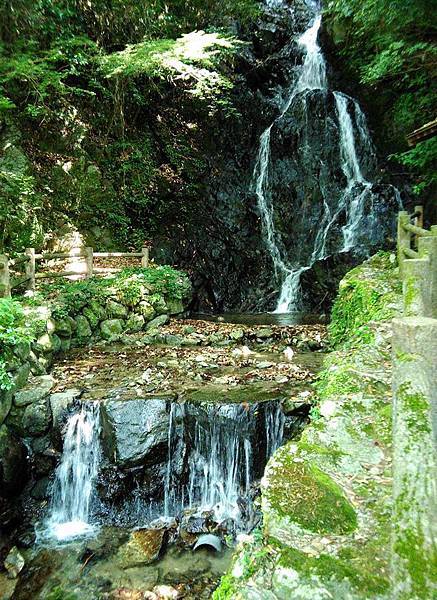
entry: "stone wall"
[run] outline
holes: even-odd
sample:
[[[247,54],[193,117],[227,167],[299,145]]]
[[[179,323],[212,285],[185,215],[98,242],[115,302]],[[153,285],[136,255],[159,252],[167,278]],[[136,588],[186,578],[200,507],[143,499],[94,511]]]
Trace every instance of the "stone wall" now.
[[[92,283],[90,289],[87,283],[71,284],[67,294],[59,294],[54,301],[24,303],[27,324],[34,333],[31,341],[1,348],[4,362],[11,381],[10,389],[0,389],[0,496],[11,496],[20,492],[27,478],[29,467],[28,454],[38,453],[39,464],[31,466],[42,476],[53,468],[53,457],[48,456],[51,445],[47,433],[58,416],[59,411],[78,397],[79,393],[68,398],[61,394],[52,394],[55,383],[49,372],[54,360],[69,349],[94,343],[122,341],[126,334],[142,333],[143,338],[155,332],[172,315],[183,312],[190,298],[191,288],[189,280],[183,274],[173,271],[177,278],[170,294],[165,279],[154,284],[142,279],[141,273],[125,278],[113,277],[108,284],[102,279]],[[19,391],[29,382],[26,389]]]

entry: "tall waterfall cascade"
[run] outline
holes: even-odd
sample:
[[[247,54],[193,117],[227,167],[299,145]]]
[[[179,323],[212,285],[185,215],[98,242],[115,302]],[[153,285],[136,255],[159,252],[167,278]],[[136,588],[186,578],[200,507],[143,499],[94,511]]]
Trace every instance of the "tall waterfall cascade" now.
[[[61,461],[56,471],[52,495],[51,511],[47,526],[47,532],[48,536],[62,541],[90,533],[94,530],[91,517],[92,503],[95,492],[95,482],[100,462],[100,413],[98,403],[83,404],[80,411],[70,416],[66,425],[63,450]]]
[[[364,157],[367,163],[375,161],[374,152],[365,117],[357,102],[342,92],[329,92],[324,56],[318,43],[318,36],[321,24],[321,14],[316,14],[308,28],[297,41],[304,53],[304,59],[297,76],[281,106],[279,115],[261,135],[253,175],[253,181],[265,244],[272,261],[276,278],[282,284],[274,313],[295,312],[300,306],[301,276],[317,262],[333,254],[350,251],[356,247],[362,230],[377,225],[373,214],[372,183],[365,179],[359,156]],[[288,256],[281,233],[277,226],[277,212],[271,179],[272,157],[271,152],[272,138],[285,118],[293,120],[296,111],[303,111],[306,123],[321,117],[311,112],[311,100],[315,92],[326,95],[332,94],[335,100],[338,153],[338,163],[331,168],[342,171],[345,183],[336,198],[320,184],[323,207],[315,234],[300,241],[306,248],[304,253],[295,252],[292,257]],[[333,243],[330,239],[334,226],[343,223],[341,233]],[[309,161],[313,158],[309,147]],[[314,181],[314,187],[319,186],[319,181]],[[325,163],[320,168],[327,168]]]

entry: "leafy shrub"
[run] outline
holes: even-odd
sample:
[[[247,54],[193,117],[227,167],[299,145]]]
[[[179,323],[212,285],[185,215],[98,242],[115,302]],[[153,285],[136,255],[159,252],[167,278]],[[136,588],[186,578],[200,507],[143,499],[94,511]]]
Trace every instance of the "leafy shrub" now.
[[[11,299],[4,298],[0,298],[0,356],[3,355],[0,359],[0,390],[9,390],[12,386],[12,379],[10,375],[6,370],[6,362],[3,358],[7,351],[13,350],[14,347],[20,344],[28,344],[33,338],[33,331],[30,325],[26,324],[25,315],[22,306],[18,302]]]

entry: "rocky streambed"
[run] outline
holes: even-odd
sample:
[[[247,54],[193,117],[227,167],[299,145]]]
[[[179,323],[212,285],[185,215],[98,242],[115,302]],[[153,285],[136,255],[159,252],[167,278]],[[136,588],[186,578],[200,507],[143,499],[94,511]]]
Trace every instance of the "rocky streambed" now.
[[[323,355],[325,328],[319,325],[255,326],[180,319],[167,323],[164,319],[148,331],[120,337],[117,341],[74,350],[60,357],[49,375],[36,377],[15,398],[16,427],[21,429],[28,455],[27,482],[22,496],[3,509],[6,538],[3,548],[6,573],[0,573],[1,598],[209,598],[228,562],[235,538],[259,523],[258,484],[269,456],[285,440],[298,437],[309,417],[313,381]],[[67,465],[60,490],[69,494],[80,469],[66,453],[69,446],[73,455],[77,450],[81,469],[89,450],[98,464],[89,495],[89,536],[60,540],[48,532],[48,521],[55,510],[53,497],[60,480],[63,466]],[[90,420],[84,417],[82,430],[72,428],[72,420],[91,407],[99,428],[92,442],[77,442],[81,434],[85,441]],[[221,548],[220,552],[201,542],[209,534]],[[20,456],[16,456],[16,469],[20,468]]]

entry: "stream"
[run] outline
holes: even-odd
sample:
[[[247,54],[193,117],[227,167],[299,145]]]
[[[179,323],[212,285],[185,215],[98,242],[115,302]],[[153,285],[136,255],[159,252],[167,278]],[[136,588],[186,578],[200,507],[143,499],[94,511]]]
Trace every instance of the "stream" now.
[[[23,554],[26,566],[16,583],[13,599],[46,598],[106,599],[143,598],[145,593],[168,593],[161,586],[170,586],[174,593],[188,599],[209,598],[231,561],[232,549],[241,535],[251,534],[260,523],[258,485],[268,459],[283,442],[298,436],[308,421],[312,391],[311,385],[323,358],[325,328],[321,325],[260,325],[177,319],[161,328],[159,342],[150,346],[141,334],[129,335],[120,344],[102,344],[69,352],[53,366],[52,374],[58,383],[50,399],[56,425],[51,434],[56,449],[55,469],[42,478],[22,500],[25,511],[30,517],[20,539],[29,540]]]

